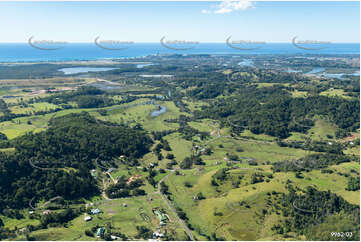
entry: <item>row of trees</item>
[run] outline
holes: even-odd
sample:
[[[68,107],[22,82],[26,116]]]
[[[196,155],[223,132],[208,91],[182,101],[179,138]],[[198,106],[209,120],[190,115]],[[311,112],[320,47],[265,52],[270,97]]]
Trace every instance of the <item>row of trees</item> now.
[[[316,169],[328,168],[328,166],[341,164],[342,163],[350,162],[354,159],[352,157],[345,155],[332,154],[328,153],[322,154],[311,154],[299,159],[290,161],[289,160],[281,161],[273,163],[271,169],[276,172],[300,171],[310,171]]]

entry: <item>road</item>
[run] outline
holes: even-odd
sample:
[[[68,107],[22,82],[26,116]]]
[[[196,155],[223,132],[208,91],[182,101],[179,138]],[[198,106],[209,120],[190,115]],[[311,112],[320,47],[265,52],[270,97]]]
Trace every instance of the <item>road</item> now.
[[[168,170],[171,172],[165,176],[158,182],[157,187],[157,192],[153,193],[154,194],[159,194],[163,201],[167,204],[174,216],[178,221],[184,230],[188,237],[192,240],[194,240],[193,234],[182,219],[180,219],[173,205],[164,194],[161,193],[161,188],[160,184],[166,180],[175,170]],[[106,187],[105,186],[105,182],[103,178],[103,188],[102,195],[105,200],[118,200],[116,199],[111,199],[106,195],[105,191]],[[125,199],[123,198],[118,198],[121,199]]]
[[[106,171],[105,174],[106,174],[110,177],[114,184],[117,184],[117,180],[113,178],[113,177],[110,172]]]
[[[166,202],[172,213],[173,212],[176,219],[177,217],[177,219],[183,228],[188,237],[193,241],[194,239],[192,232],[190,230],[182,219],[180,218],[179,217],[176,211],[176,210],[173,205],[164,194],[162,194],[160,190],[161,188],[160,184],[166,180],[167,178],[168,180],[169,175],[173,173],[176,170],[171,170],[171,173],[168,174],[159,181],[157,185],[158,189],[157,193],[160,194],[161,198]]]

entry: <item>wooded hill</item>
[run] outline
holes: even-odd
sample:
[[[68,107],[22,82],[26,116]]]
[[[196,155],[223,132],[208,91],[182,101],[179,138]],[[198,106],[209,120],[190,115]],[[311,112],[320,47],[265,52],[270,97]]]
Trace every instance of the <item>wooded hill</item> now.
[[[130,165],[137,165],[137,159],[147,153],[152,141],[141,127],[137,126],[133,128],[97,120],[85,112],[78,114],[72,114],[52,119],[47,130],[36,134],[29,133],[16,139],[12,142],[15,148],[15,152],[10,154],[0,153],[0,207],[0,211],[7,207],[12,208],[21,208],[27,206],[30,200],[35,197],[35,200],[48,199],[59,195],[66,199],[73,200],[99,193],[95,180],[90,174],[90,170],[96,167],[95,158],[104,161],[109,161],[122,155],[126,157],[125,161]]]

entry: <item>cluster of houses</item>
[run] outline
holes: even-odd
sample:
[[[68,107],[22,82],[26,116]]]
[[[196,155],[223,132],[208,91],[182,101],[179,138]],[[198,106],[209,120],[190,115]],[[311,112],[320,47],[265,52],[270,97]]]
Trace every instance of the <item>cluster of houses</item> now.
[[[105,232],[105,228],[101,227],[97,229],[96,232],[96,237],[101,237],[103,236]],[[114,235],[110,235],[111,240],[116,240],[120,238]]]
[[[152,211],[157,217],[159,221],[159,225],[160,225],[157,230],[153,232],[153,239],[158,240],[165,237],[165,233],[166,233],[164,228],[162,229],[160,228],[165,226],[167,222],[168,219],[169,221],[169,216],[160,209],[158,208],[153,208]]]
[[[167,221],[168,219],[169,221],[169,216],[165,213],[160,210],[162,209],[157,208],[153,208],[152,210],[153,212],[157,217],[159,221],[160,226],[165,226]]]
[[[153,239],[157,239],[162,238],[165,236],[165,232],[161,232],[159,228],[158,231],[157,229],[154,233],[153,231]]]
[[[101,210],[97,208],[93,208],[95,209],[91,209],[90,214],[92,215],[96,215],[102,212],[101,211]],[[87,222],[92,220],[92,217],[89,215],[88,215],[84,217],[84,221]]]

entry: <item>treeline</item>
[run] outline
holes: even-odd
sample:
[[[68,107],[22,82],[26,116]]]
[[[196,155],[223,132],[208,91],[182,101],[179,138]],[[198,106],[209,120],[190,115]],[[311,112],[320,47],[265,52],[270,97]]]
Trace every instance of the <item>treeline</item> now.
[[[62,68],[68,67],[72,67],[72,65],[47,64],[33,64],[31,65],[25,64],[23,65],[15,65],[11,66],[1,65],[0,68],[0,78],[3,79],[23,79],[40,78],[44,78],[53,77],[54,75],[59,76],[64,76],[64,73],[58,70]]]
[[[287,141],[277,140],[277,144],[281,147],[286,147],[297,148],[318,152],[323,152],[337,154],[343,154],[343,150],[345,146],[344,144],[333,141],[332,142],[322,141],[314,141],[310,139],[306,141]]]
[[[288,161],[290,160],[281,161],[273,163],[271,169],[275,172],[287,172],[291,171],[295,172],[300,171],[310,171],[316,169],[322,169],[332,165],[337,165],[343,163],[350,162],[354,159],[346,155],[332,154],[326,153],[324,154],[311,154],[297,160]]]
[[[99,193],[95,179],[90,174],[90,169],[96,168],[95,160],[100,159],[104,161],[109,161],[121,155],[126,156],[125,162],[129,165],[137,165],[137,159],[147,153],[152,142],[144,130],[137,126],[133,128],[123,125],[118,125],[97,120],[87,113],[83,112],[78,114],[72,114],[52,119],[47,130],[36,134],[29,133],[14,140],[15,152],[10,154],[0,153],[0,198],[0,211],[7,207],[14,208],[21,208],[28,205],[29,201],[35,197],[35,202],[42,199],[46,200],[56,196],[61,196],[65,199],[70,200],[86,197]]]

